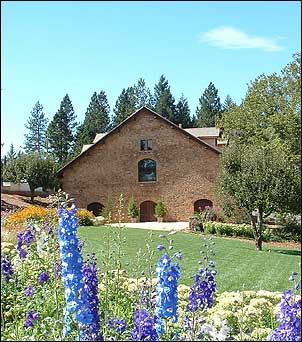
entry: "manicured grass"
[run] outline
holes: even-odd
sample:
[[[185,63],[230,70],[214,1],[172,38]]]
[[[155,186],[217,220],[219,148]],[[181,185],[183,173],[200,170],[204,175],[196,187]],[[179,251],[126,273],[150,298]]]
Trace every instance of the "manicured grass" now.
[[[254,243],[218,238],[212,238],[215,243],[213,247],[216,254],[213,258],[216,264],[217,273],[216,278],[218,292],[243,290],[243,285],[245,290],[253,290],[286,291],[292,284],[287,280],[293,271],[299,271],[301,263],[301,250],[297,249],[280,248],[271,246],[265,246],[261,252],[256,252]],[[126,270],[130,277],[134,277],[141,271],[134,265],[138,262],[136,253],[140,248],[146,252],[146,241],[152,232],[153,243],[149,243],[155,252],[152,261],[154,272],[157,259],[163,253],[156,250],[157,245],[162,244],[167,245],[167,241],[158,237],[162,233],[174,240],[174,248],[170,254],[181,250],[184,258],[180,261],[181,271],[180,283],[188,285],[192,284],[194,275],[199,268],[200,250],[203,250],[204,236],[196,234],[179,232],[169,237],[166,232],[160,231],[152,231],[141,229],[123,228],[120,234],[126,240],[122,245],[122,250],[124,254],[122,257],[122,268]],[[102,273],[102,268],[106,241],[110,240],[110,244],[116,244],[115,238],[120,228],[100,226],[98,227],[80,227],[78,233],[80,239],[86,241],[83,250],[83,255],[94,252],[98,260],[98,265]]]

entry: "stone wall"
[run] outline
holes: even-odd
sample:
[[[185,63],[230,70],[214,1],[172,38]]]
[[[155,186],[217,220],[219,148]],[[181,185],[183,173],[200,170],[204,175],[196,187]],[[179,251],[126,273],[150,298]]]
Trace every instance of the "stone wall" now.
[[[215,207],[217,201],[214,196],[214,185],[218,170],[219,154],[194,140],[147,110],[143,109],[125,124],[96,144],[70,165],[63,170],[63,189],[76,199],[78,207],[87,208],[88,203],[99,202],[104,205],[109,196],[116,199],[122,193],[126,201],[123,222],[131,221],[127,216],[127,201],[132,195],[139,205],[142,201],[150,200],[155,202],[160,199],[166,204],[167,210],[166,221],[188,221],[194,210],[194,202],[199,199],[208,199],[212,201]],[[138,161],[147,158],[155,160],[157,164],[157,180],[153,182],[139,183],[138,178]],[[152,139],[152,151],[140,151],[140,139]]]

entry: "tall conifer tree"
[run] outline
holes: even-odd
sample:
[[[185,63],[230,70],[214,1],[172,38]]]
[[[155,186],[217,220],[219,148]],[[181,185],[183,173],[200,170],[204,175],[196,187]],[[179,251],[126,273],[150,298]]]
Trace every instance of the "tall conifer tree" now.
[[[46,139],[45,134],[48,120],[45,116],[43,111],[43,107],[38,101],[33,108],[28,119],[26,127],[30,133],[25,134],[25,139],[24,148],[26,153],[35,152],[40,153],[44,151],[46,147]]]
[[[197,124],[198,127],[211,127],[215,126],[216,122],[221,116],[222,110],[219,96],[218,95],[218,91],[211,81],[209,85],[205,90],[199,100],[199,107],[196,108]]]
[[[137,84],[134,85],[134,92],[136,105],[135,106],[137,110],[143,106],[144,106],[152,110],[154,109],[154,100],[149,88],[147,87],[144,79],[140,78],[137,83]]]
[[[72,155],[72,151],[74,143],[74,131],[77,124],[75,120],[76,118],[72,104],[67,93],[61,102],[59,109],[48,126],[46,134],[47,138],[49,152],[54,156],[58,163],[63,164]]]
[[[182,94],[180,99],[176,106],[176,114],[174,118],[174,123],[179,125],[180,124],[181,124],[183,128],[187,128],[191,126],[190,110],[189,107],[187,100],[184,96],[183,94]]]
[[[171,92],[169,84],[168,85],[168,81],[162,74],[159,81],[155,86],[154,91],[155,111],[159,114],[168,119],[172,121],[174,121],[174,119],[176,112],[175,100]]]
[[[116,102],[115,107],[113,110],[114,114],[113,119],[113,127],[117,126],[119,124],[136,111],[136,100],[135,91],[134,87],[129,87],[126,89],[124,88],[118,98]]]
[[[110,126],[110,107],[107,98],[106,93],[102,90],[98,95],[95,91],[92,96],[88,107],[86,111],[84,122],[78,127],[76,135],[75,148],[75,154],[79,153],[83,145],[92,143],[97,133],[104,133],[108,131]]]

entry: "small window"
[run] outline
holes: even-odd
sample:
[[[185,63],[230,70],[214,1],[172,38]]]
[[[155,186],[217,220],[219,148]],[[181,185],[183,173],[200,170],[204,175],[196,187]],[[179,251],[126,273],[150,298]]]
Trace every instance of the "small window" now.
[[[148,151],[152,150],[152,139],[148,139],[146,140],[140,140],[140,150],[143,151]]]

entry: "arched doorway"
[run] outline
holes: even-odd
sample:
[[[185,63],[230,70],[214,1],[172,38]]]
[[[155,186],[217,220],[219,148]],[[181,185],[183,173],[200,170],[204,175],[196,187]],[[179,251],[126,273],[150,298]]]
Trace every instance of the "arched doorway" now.
[[[155,221],[157,220],[155,216],[154,217],[155,211],[155,206],[156,204],[152,201],[145,201],[140,204],[140,222],[150,222]]]
[[[104,206],[101,203],[97,202],[92,202],[94,203],[90,203],[87,207],[87,210],[93,212],[94,216],[100,216],[101,214],[101,212]]]
[[[201,199],[194,202],[194,212],[200,212],[204,211],[205,207],[211,207],[212,209],[213,205],[212,201],[211,201],[207,199]]]

